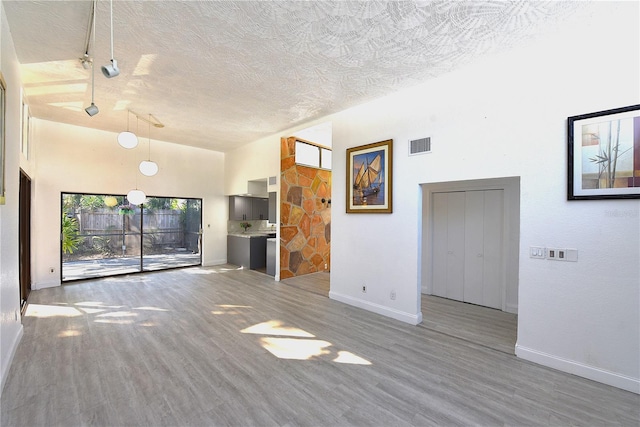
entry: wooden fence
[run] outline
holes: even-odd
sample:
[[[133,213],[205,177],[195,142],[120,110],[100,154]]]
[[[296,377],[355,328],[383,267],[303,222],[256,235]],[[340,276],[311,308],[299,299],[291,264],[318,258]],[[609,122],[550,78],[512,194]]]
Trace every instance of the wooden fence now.
[[[82,236],[128,234],[140,232],[140,221],[141,215],[138,209],[134,214],[120,215],[117,210],[107,209],[96,209],[94,210],[81,210],[78,215],[79,231]],[[142,227],[146,236],[151,239],[154,245],[184,246],[184,228],[181,223],[181,211],[161,209],[158,210],[146,211],[142,214],[143,222]]]

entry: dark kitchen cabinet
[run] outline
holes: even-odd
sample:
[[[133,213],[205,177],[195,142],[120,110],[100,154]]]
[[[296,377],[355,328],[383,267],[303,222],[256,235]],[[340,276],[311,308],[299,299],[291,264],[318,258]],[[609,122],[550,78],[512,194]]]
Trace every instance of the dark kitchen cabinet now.
[[[243,221],[252,220],[264,220],[268,219],[269,209],[268,199],[264,198],[259,198],[239,196],[229,196],[229,220]]]
[[[238,220],[236,221],[250,220],[252,215],[252,209],[251,198],[247,197],[237,196],[229,196],[229,220]]]
[[[249,269],[258,269],[266,267],[266,250],[267,236],[240,236],[228,235],[227,242],[227,262],[236,265]]]
[[[252,198],[252,219],[257,220],[268,220],[269,208],[268,199],[258,198]]]

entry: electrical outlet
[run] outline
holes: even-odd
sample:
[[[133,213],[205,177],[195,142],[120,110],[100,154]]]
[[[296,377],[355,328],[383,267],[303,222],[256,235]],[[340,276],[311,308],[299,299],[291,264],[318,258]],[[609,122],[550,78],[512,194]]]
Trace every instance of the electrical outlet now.
[[[578,258],[578,250],[569,248],[547,248],[547,260],[566,261],[577,262]]]
[[[391,300],[395,300],[396,298],[396,291],[394,290],[393,289],[390,293],[390,298]]]
[[[328,269],[328,263],[326,263],[325,262],[324,267],[325,270]]]
[[[55,272],[55,268],[54,267],[50,267],[50,273],[54,273]]]
[[[362,288],[362,292],[365,293],[366,293],[366,285],[363,285]]]

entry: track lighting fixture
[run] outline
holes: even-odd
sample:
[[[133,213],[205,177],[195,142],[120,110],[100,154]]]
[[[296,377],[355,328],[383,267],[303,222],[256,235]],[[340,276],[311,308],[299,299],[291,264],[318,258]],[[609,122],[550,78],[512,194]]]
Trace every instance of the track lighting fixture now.
[[[90,106],[86,108],[85,109],[85,110],[89,116],[93,116],[99,113],[99,110],[97,106],[92,102]]]
[[[121,73],[117,65],[117,61],[114,59],[114,55],[113,50],[114,52],[113,41],[113,0],[110,0],[110,18],[111,38],[110,36],[111,42],[111,58],[110,63],[102,67],[102,71],[105,77],[110,78],[118,76]]]
[[[93,31],[92,25],[95,9],[92,1],[92,6],[90,14],[86,37],[85,46],[85,51],[82,57],[79,59],[83,68],[88,70],[92,65],[92,59],[89,55],[89,47],[90,49],[91,38]]]
[[[82,65],[84,69],[89,69],[92,65],[92,61],[88,54],[89,53],[85,53],[82,58],[80,58],[81,65]]]
[[[105,77],[110,78],[118,76],[120,72],[115,59],[111,59],[111,64],[106,65],[102,67],[102,71],[105,76]]]
[[[94,104],[95,84],[95,69],[92,63],[91,64],[92,84],[91,105],[85,109],[86,113],[91,117],[99,113],[99,108]],[[95,50],[95,25],[96,19],[95,15],[96,9],[96,0],[93,1],[92,18],[92,37],[93,41],[92,46]],[[88,57],[88,48],[86,54]]]

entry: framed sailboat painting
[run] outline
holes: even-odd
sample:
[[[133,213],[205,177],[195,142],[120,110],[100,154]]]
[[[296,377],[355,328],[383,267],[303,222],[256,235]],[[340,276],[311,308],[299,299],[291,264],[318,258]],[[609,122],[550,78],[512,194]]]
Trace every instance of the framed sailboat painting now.
[[[383,141],[347,149],[347,164],[346,213],[392,213],[392,149],[393,139]]]

